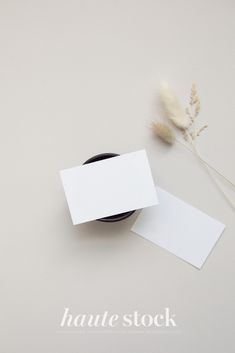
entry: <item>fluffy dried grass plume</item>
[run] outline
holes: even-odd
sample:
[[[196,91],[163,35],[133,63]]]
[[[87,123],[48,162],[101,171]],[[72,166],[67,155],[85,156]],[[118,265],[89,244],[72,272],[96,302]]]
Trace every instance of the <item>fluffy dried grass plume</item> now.
[[[173,131],[166,125],[158,122],[157,123],[153,122],[155,123],[152,123],[152,127],[155,134],[165,142],[169,144],[173,144],[175,141],[175,135]]]
[[[161,87],[160,95],[163,106],[168,118],[172,121],[175,126],[181,129],[185,129],[189,126],[190,122],[189,118],[186,114],[179,101],[174,92],[167,82],[162,82]]]

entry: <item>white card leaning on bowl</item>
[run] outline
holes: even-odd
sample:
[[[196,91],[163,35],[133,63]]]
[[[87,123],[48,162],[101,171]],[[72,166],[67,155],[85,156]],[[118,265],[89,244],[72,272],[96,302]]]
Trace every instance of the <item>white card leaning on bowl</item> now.
[[[132,231],[158,245],[193,265],[198,268],[201,268],[226,226],[221,223],[169,193],[158,187],[157,191],[159,199],[159,205],[151,207],[142,211],[133,226]]]
[[[121,213],[154,205],[158,203],[157,195],[152,176],[147,156],[145,150],[125,154],[115,157],[63,170],[60,173],[71,216],[73,224],[78,224]]]

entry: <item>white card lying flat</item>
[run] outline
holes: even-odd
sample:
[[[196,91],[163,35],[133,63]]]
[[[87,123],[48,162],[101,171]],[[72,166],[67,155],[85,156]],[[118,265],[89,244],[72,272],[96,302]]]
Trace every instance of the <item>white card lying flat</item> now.
[[[151,207],[142,211],[131,230],[167,250],[198,268],[201,268],[207,257],[226,226],[219,222],[167,192],[157,187],[157,191],[160,205]]]
[[[73,224],[78,224],[105,217],[121,213],[154,205],[158,203],[156,189],[153,181],[149,164],[145,150],[134,152],[84,165],[64,170],[60,172]]]

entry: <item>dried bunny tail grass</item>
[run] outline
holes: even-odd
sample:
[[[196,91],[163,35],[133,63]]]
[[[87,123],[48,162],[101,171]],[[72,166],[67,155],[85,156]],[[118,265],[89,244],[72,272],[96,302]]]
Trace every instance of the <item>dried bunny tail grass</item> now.
[[[175,141],[175,135],[173,131],[166,125],[158,122],[157,123],[153,122],[152,124],[152,128],[155,134],[165,142],[169,144],[173,144]]]
[[[167,82],[163,82],[161,86],[160,96],[165,110],[168,117],[174,124],[177,127],[184,130],[185,129],[189,126],[190,122],[189,118],[182,107],[178,99],[173,91]]]

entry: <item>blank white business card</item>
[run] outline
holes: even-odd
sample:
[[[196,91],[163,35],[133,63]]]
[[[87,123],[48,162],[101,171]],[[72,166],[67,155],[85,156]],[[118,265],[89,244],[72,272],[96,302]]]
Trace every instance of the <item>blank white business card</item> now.
[[[63,170],[60,173],[72,220],[74,225],[125,212],[143,208],[154,205],[158,203],[157,195],[152,176],[147,156],[145,150],[125,154],[115,157]]]
[[[198,268],[201,268],[220,236],[225,228],[225,225],[216,220],[160,188],[157,186],[157,190],[159,201],[159,205],[147,208],[141,212],[131,230],[136,233],[167,250],[172,253]]]

